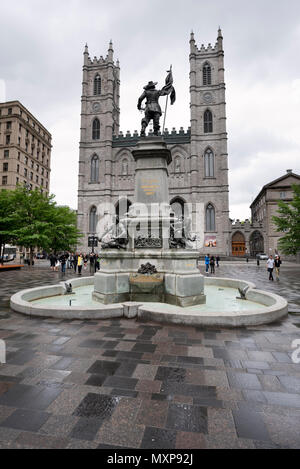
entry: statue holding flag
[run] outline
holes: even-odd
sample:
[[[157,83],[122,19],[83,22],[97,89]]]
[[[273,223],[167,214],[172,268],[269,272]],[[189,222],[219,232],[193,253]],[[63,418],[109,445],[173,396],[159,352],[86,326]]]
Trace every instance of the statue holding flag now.
[[[144,92],[140,97],[138,101],[138,109],[142,110],[141,106],[144,99],[146,99],[145,115],[142,122],[141,136],[145,136],[145,131],[150,121],[153,120],[154,135],[158,135],[160,128],[159,122],[162,112],[159,103],[159,96],[166,96],[170,95],[171,100],[171,104],[174,104],[176,97],[175,88],[174,90],[173,84],[172,65],[169,71],[165,82],[165,86],[160,90],[156,89],[157,82],[150,81],[144,88]]]

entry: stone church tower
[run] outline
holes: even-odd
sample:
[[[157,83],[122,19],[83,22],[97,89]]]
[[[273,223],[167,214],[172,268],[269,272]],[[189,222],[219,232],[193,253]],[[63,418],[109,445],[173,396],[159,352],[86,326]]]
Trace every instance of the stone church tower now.
[[[223,37],[219,28],[217,41],[214,47],[209,43],[207,48],[203,44],[199,49],[196,45],[193,32],[191,33],[190,44],[190,76],[191,142],[190,156],[191,162],[191,196],[193,201],[203,201],[205,208],[204,228],[206,236],[216,235],[217,241],[216,251],[228,254],[230,249],[228,242],[230,228],[229,219],[228,155],[227,148],[226,115]]]
[[[179,131],[165,129],[164,139],[172,154],[172,162],[169,167],[169,176],[170,202],[175,212],[181,211],[184,204],[189,204],[189,212],[198,220],[197,225],[202,233],[201,243],[198,247],[200,253],[220,254],[228,255],[230,251],[229,240],[230,225],[229,220],[228,183],[228,165],[225,100],[223,37],[219,29],[216,45],[198,48],[192,32],[190,40],[190,93],[191,127],[185,132],[182,127]],[[128,204],[133,203],[135,163],[132,152],[139,138],[138,133],[124,135],[119,129],[119,120],[120,70],[118,62],[114,63],[112,43],[110,43],[107,57],[91,60],[86,46],[84,56],[82,95],[81,134],[79,168],[78,217],[78,228],[85,234],[77,248],[88,253],[88,235],[101,234],[109,213],[120,211],[120,200],[125,202],[125,212]],[[204,240],[210,240],[210,247],[205,247]]]
[[[112,146],[113,134],[119,132],[120,110],[119,106],[120,92],[120,72],[119,63],[114,64],[112,42],[110,42],[107,56],[98,58],[90,59],[87,44],[84,53],[84,57],[81,108],[81,129],[79,163],[78,204],[78,227],[85,236],[82,240],[81,246],[87,252],[87,234],[96,232],[97,218],[97,205],[101,202],[111,202],[112,181]]]

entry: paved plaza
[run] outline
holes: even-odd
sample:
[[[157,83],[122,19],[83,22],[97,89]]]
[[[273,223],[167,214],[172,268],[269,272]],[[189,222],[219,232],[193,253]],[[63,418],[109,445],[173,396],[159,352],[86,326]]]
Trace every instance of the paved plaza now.
[[[46,262],[41,262],[32,269],[12,272],[2,272],[0,278],[0,338],[5,341],[7,349],[7,363],[0,366],[0,448],[152,448],[156,449],[231,448],[300,448],[300,365],[292,362],[293,341],[300,338],[300,314],[291,314],[283,321],[269,325],[237,329],[186,327],[128,320],[68,320],[29,318],[9,310],[9,297],[18,290],[61,281],[60,273],[51,273]],[[282,265],[280,282],[269,283],[265,266],[258,267],[254,261],[223,263],[217,271],[218,276],[251,280],[259,288],[280,294],[288,300],[290,313],[300,313],[300,265],[286,264]],[[66,278],[75,277],[68,270]]]

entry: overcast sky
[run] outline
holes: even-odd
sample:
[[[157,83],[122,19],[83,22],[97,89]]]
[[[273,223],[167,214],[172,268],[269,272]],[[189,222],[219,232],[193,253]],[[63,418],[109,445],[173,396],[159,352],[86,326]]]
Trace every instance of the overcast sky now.
[[[77,186],[80,122],[80,108],[83,54],[84,44],[88,43],[91,57],[106,56],[109,40],[113,40],[115,55],[121,62],[121,128],[123,132],[139,129],[141,117],[135,106],[143,85],[152,79],[163,86],[167,68],[172,62],[177,95],[176,104],[169,110],[166,127],[189,127],[189,32],[194,31],[197,45],[215,43],[219,24],[224,36],[228,145],[229,154],[230,214],[232,218],[244,219],[250,217],[249,206],[263,185],[284,174],[287,168],[300,174],[300,0],[256,0],[171,0],[114,0],[110,3],[102,0],[16,0],[12,3],[1,1],[0,12],[0,101],[19,99],[52,134],[53,139],[51,189],[58,203],[77,208]]]

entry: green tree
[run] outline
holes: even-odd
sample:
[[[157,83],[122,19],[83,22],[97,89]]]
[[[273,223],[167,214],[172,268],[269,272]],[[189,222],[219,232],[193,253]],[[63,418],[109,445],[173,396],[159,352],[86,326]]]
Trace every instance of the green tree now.
[[[274,222],[277,227],[277,232],[283,232],[286,234],[279,240],[278,245],[284,254],[291,255],[296,255],[300,250],[300,184],[296,184],[291,186],[294,192],[294,196],[292,201],[287,203],[282,201],[278,201],[278,210],[279,216],[273,216],[272,218]]]
[[[59,251],[65,251],[74,250],[78,240],[81,235],[77,227],[77,216],[75,211],[66,206],[61,206],[53,205],[51,209],[49,225],[49,245],[52,250],[56,253]]]
[[[12,191],[2,189],[0,192],[0,259],[2,259],[4,254],[5,244],[11,243],[15,240],[12,235],[12,228],[15,223],[15,217],[14,208],[13,195]]]
[[[76,244],[80,234],[76,226],[76,214],[68,207],[59,207],[54,200],[54,195],[49,195],[38,190],[28,191],[27,187],[19,186],[13,193],[12,197],[14,209],[14,216],[13,225],[10,230],[10,234],[15,240],[16,244],[28,248],[30,252],[30,266],[33,262],[33,256],[35,247],[48,251],[68,250],[72,246]]]

